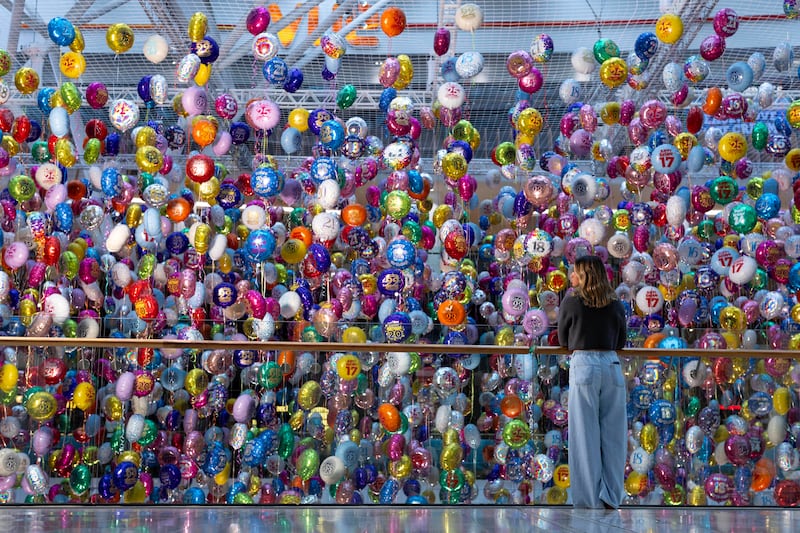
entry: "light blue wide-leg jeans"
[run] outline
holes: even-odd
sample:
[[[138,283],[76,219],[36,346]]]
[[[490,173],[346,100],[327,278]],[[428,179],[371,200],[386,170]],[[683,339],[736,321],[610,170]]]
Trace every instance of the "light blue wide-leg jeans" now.
[[[627,424],[625,383],[616,351],[593,351],[575,350],[570,359],[568,401],[568,435],[571,494],[573,506],[584,508],[603,508],[603,501],[616,509],[621,504],[624,494],[624,473],[627,455]]]

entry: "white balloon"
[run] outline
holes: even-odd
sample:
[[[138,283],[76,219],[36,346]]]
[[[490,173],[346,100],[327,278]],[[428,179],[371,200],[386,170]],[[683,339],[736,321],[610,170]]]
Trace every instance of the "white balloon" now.
[[[286,291],[279,299],[280,312],[281,316],[288,319],[293,317],[296,315],[302,304],[300,297],[295,291]]]
[[[600,221],[594,218],[588,218],[581,223],[578,232],[580,237],[588,241],[595,246],[600,244],[603,240],[607,227],[603,225]]]
[[[445,82],[438,88],[437,97],[442,106],[448,109],[456,109],[463,105],[466,98],[466,93],[462,86],[456,82]]]
[[[164,37],[158,34],[154,34],[147,38],[143,46],[143,54],[152,63],[157,64],[163,61],[167,56],[169,51],[169,47],[168,43]]]
[[[227,240],[225,236],[221,234],[216,234],[213,238],[208,250],[209,257],[212,261],[216,261],[220,259],[224,254],[227,248]]]
[[[456,72],[464,79],[469,79],[475,77],[483,71],[484,65],[484,57],[478,52],[466,52],[461,54],[456,61]]]
[[[67,109],[58,105],[50,111],[48,118],[49,125],[52,133],[58,137],[65,137],[69,132],[69,118]]]
[[[561,84],[559,88],[559,96],[566,105],[570,105],[582,99],[582,88],[580,83],[574,79],[565,79]]]
[[[333,209],[336,205],[340,197],[341,192],[341,188],[336,180],[325,180],[318,186],[316,194],[318,203],[325,209]]]
[[[128,241],[131,234],[130,229],[125,223],[118,223],[111,231],[106,239],[106,249],[111,253],[117,253],[123,248]]]
[[[67,299],[59,293],[53,293],[46,298],[44,304],[44,311],[52,315],[53,319],[53,323],[60,326],[70,317],[70,305]]]
[[[332,213],[325,212],[316,215],[312,220],[312,230],[317,237],[322,241],[328,241],[336,239],[340,230],[340,224],[337,216]]]
[[[571,63],[576,73],[586,75],[591,74],[596,69],[597,65],[592,50],[585,47],[577,47],[571,56]]]
[[[748,256],[744,255],[737,258],[732,262],[728,272],[729,279],[734,283],[738,285],[744,285],[754,278],[757,268],[757,264],[756,260]]]
[[[462,4],[456,12],[455,19],[456,26],[463,31],[475,31],[480,27],[483,21],[483,13],[481,8],[477,4],[471,3],[465,3],[467,4]]]
[[[666,209],[666,217],[669,224],[673,226],[681,226],[685,219],[687,211],[687,207],[685,202],[681,197],[674,195],[667,200]]]
[[[635,298],[637,307],[646,315],[649,315],[657,313],[662,309],[664,301],[662,293],[655,287],[649,286],[645,286],[638,291]]]
[[[610,255],[618,259],[622,259],[628,257],[632,251],[632,244],[629,237],[624,233],[619,232],[609,237],[607,244],[607,249]]]
[[[248,205],[242,212],[241,221],[248,229],[253,230],[261,229],[266,222],[267,216],[264,208],[258,205]]]

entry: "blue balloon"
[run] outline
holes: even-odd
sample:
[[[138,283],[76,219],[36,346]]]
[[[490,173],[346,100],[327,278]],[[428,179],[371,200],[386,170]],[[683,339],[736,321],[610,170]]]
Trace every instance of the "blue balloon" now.
[[[744,91],[752,84],[754,75],[752,69],[748,63],[744,61],[734,62],[727,70],[726,75],[726,80],[730,88],[735,91],[740,92]]]
[[[779,195],[772,193],[764,193],[756,200],[755,207],[754,205],[758,218],[766,220],[776,217],[781,207],[781,201]]]
[[[76,30],[72,23],[68,20],[61,17],[55,17],[48,22],[48,34],[52,41],[59,46],[70,46],[76,37]]]
[[[244,249],[251,258],[258,262],[263,262],[273,255],[276,245],[276,239],[272,232],[268,230],[260,229],[250,232],[245,243]]]
[[[776,179],[772,178],[767,178],[769,179],[764,180],[762,186],[762,195],[767,193],[775,195],[779,195],[779,185]]]
[[[191,43],[191,52],[198,56],[203,64],[210,64],[217,60],[219,56],[219,46],[215,40],[208,36],[204,36],[202,40]]]
[[[26,138],[26,142],[30,143],[35,141],[41,137],[42,132],[42,128],[39,122],[35,120],[30,120],[30,131],[28,137]]]
[[[56,91],[52,88],[45,87],[40,89],[37,93],[37,107],[41,110],[43,114],[48,115],[52,109],[50,102],[53,95]]]
[[[379,109],[383,112],[387,112],[392,101],[397,95],[397,91],[392,87],[388,87],[382,91],[381,95],[379,99]]]
[[[465,159],[469,163],[473,157],[473,152],[472,148],[468,142],[459,140],[457,140],[450,143],[447,148],[447,153],[460,153]]]
[[[168,127],[164,135],[168,142],[169,147],[173,149],[179,149],[185,144],[187,139],[185,130],[179,126],[173,125],[173,126]]]
[[[234,122],[230,124],[229,132],[232,138],[232,144],[236,145],[240,145],[245,143],[249,140],[250,132],[250,127],[246,123],[242,122]]]
[[[167,251],[174,255],[180,255],[187,251],[190,245],[188,237],[182,232],[173,232],[166,237],[165,243]]]
[[[795,292],[800,290],[800,263],[796,262],[791,268],[788,275],[788,279],[787,286],[791,291]]]
[[[177,465],[171,464],[166,464],[161,466],[159,474],[159,478],[162,485],[170,489],[173,489],[177,487],[181,480],[181,472]]]
[[[278,195],[283,189],[285,181],[284,174],[280,171],[269,166],[264,165],[257,168],[251,175],[251,186],[255,194],[264,197],[273,197]]]
[[[147,75],[141,78],[137,86],[137,90],[138,94],[142,100],[146,103],[153,101],[150,92],[150,83],[152,76]]]
[[[69,204],[65,203],[58,203],[55,208],[52,219],[53,219],[55,230],[67,234],[71,232],[73,225],[74,215]]]
[[[461,78],[456,69],[457,58],[451,57],[444,60],[441,64],[440,69],[440,73],[443,79],[448,82],[458,82]]]
[[[382,504],[389,504],[393,503],[400,489],[399,482],[394,478],[391,477],[386,480],[381,488],[379,496],[379,502]]]
[[[414,261],[416,257],[416,249],[414,245],[411,241],[404,239],[396,239],[388,244],[386,251],[386,255],[389,262],[393,267],[401,269],[409,267]]]
[[[774,125],[777,132],[789,138],[792,134],[792,128],[787,119],[785,114],[777,114],[773,121],[773,125]]]
[[[111,133],[105,138],[104,148],[105,148],[104,152],[106,155],[115,156],[119,154],[120,148],[120,135],[116,133]]]
[[[101,178],[101,191],[108,197],[116,196],[120,192],[119,179],[120,176],[118,170],[114,167],[108,167],[102,171]]]
[[[206,498],[204,493],[202,489],[198,487],[191,487],[184,492],[183,497],[183,503],[186,504],[195,505],[206,504]]]
[[[321,74],[321,76],[324,80],[329,81],[335,79],[336,75],[336,73],[330,71],[327,67],[323,67]]]
[[[300,69],[296,68],[292,68],[288,71],[285,82],[283,84],[283,88],[286,92],[293,93],[299,90],[302,86],[304,79],[303,73]]]
[[[705,164],[705,151],[703,147],[698,145],[699,146],[695,146],[691,149],[687,158],[687,167],[690,172],[698,172],[702,169]]]
[[[310,168],[310,177],[313,182],[318,185],[327,180],[335,180],[338,176],[338,168],[334,159],[329,157],[320,157],[315,159]]]
[[[403,312],[394,312],[387,316],[382,325],[382,330],[387,343],[400,343],[405,341],[412,333],[412,324],[411,319],[407,313]]]
[[[128,490],[133,487],[138,480],[139,475],[137,466],[132,461],[123,461],[116,465],[112,474],[113,485],[122,491]]]
[[[280,143],[282,148],[287,154],[291,155],[299,151],[302,146],[302,136],[300,131],[292,127],[288,127],[282,133]]]
[[[107,473],[100,478],[98,482],[98,492],[101,497],[107,500],[113,497],[116,492],[111,474]]]
[[[279,57],[275,57],[264,63],[262,70],[262,72],[266,80],[273,84],[283,84],[286,80],[288,72],[288,67],[285,61]]]
[[[320,137],[320,142],[327,148],[331,150],[337,150],[341,147],[345,140],[345,130],[341,123],[335,120],[327,120],[321,126],[319,135]]]
[[[322,108],[318,108],[309,113],[308,124],[309,130],[315,135],[319,135],[322,126],[325,122],[334,118],[332,114],[327,110]]]
[[[648,60],[656,55],[658,48],[658,38],[653,32],[644,32],[637,37],[634,47],[634,50],[637,56],[643,59]]]

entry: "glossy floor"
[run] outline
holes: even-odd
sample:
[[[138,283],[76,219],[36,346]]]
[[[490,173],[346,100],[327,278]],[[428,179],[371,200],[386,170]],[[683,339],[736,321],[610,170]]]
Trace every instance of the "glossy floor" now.
[[[331,533],[430,532],[453,533],[525,533],[533,531],[594,533],[635,532],[695,533],[704,532],[752,532],[787,533],[797,531],[798,511],[783,509],[750,508],[626,508],[616,511],[574,510],[570,507],[350,507],[158,507],[48,507],[0,507],[0,531],[10,531],[16,533],[61,532],[113,532],[226,533],[273,532],[284,533],[307,532]]]

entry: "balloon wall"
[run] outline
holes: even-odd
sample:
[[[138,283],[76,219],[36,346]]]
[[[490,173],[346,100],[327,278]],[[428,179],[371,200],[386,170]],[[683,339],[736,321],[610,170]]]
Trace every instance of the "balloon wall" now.
[[[173,77],[143,73],[135,99],[118,97],[100,80],[85,80],[85,43],[79,28],[60,16],[49,21],[47,33],[60,52],[61,83],[41,88],[39,73],[0,49],[0,226],[3,230],[0,281],[0,501],[14,503],[340,504],[562,504],[569,503],[568,358],[527,348],[559,345],[554,327],[570,264],[587,252],[601,256],[628,312],[628,352],[622,355],[629,394],[629,454],[625,482],[628,505],[800,505],[800,365],[785,353],[756,358],[757,351],[800,349],[800,184],[800,148],[791,147],[800,121],[800,103],[776,104],[777,89],[761,77],[792,65],[791,44],[776,42],[771,63],[760,52],[727,65],[724,86],[703,84],[741,23],[733,8],[719,9],[697,51],[648,71],[666,49],[680,53],[685,21],[668,9],[632,43],[603,38],[570,51],[575,78],[548,80],[547,64],[560,46],[547,33],[532,36],[529,48],[509,52],[504,66],[520,90],[509,96],[508,122],[481,133],[469,120],[470,81],[483,72],[485,59],[476,49],[456,55],[450,46],[457,33],[479,34],[485,15],[481,5],[463,3],[452,26],[428,32],[441,79],[428,106],[415,106],[406,93],[416,67],[407,54],[388,55],[380,64],[382,129],[375,132],[351,109],[363,88],[335,82],[349,45],[345,36],[329,31],[318,39],[325,69],[311,74],[285,62],[267,7],[254,7],[242,22],[251,36],[254,71],[270,85],[244,102],[210,84],[220,52],[204,13],[192,14]],[[105,42],[113,54],[141,54],[154,65],[176,52],[162,35],[140,35],[123,22],[108,26]],[[330,107],[282,109],[270,95],[297,92],[312,74],[336,86]],[[551,145],[541,146],[553,110],[534,107],[530,96],[555,82],[563,109]],[[400,6],[380,12],[381,35],[400,49],[409,22]],[[507,137],[490,148],[493,167],[475,176],[473,155],[488,134]],[[74,112],[88,107],[103,114],[85,122],[85,142],[75,142]],[[37,111],[22,115],[4,105],[14,92],[34,98]],[[443,132],[440,147],[424,154],[418,141],[423,130]],[[151,348],[138,339],[187,341],[191,348]],[[65,339],[50,347],[21,347],[19,337]],[[129,339],[128,348],[86,346],[95,338]],[[659,82],[670,98],[630,98]],[[673,356],[635,358],[637,347],[673,350]],[[602,99],[592,102],[581,78],[600,82]],[[465,346],[462,354],[425,352],[425,345]],[[358,349],[315,351],[319,342],[349,343]],[[231,156],[251,148],[253,158],[242,172]],[[174,110],[175,124],[149,118],[160,107]],[[297,341],[292,349],[265,349],[266,341]],[[701,358],[678,357],[687,347],[709,351]],[[230,341],[236,348],[206,348],[203,341]],[[783,2],[787,19],[797,15],[795,2]],[[397,345],[393,350],[371,351],[370,343]],[[278,139],[282,153],[269,153],[269,138]]]

